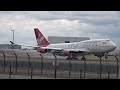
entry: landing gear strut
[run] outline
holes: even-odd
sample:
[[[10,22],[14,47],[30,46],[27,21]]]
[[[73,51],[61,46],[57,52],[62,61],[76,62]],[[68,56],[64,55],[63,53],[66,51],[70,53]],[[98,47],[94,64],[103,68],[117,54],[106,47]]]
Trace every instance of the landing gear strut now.
[[[71,51],[70,54],[67,58],[67,60],[77,60],[79,59],[75,56],[77,55],[74,55]]]
[[[83,55],[84,56],[80,59],[82,60],[86,60],[85,56]]]
[[[107,58],[108,60],[108,53],[104,54],[94,55],[98,57],[98,58],[102,58],[104,55],[106,60]]]
[[[105,56],[105,59],[108,59],[108,56]]]
[[[69,56],[68,55],[67,60],[71,60],[69,59],[74,60],[72,59],[77,60],[79,59],[75,57],[71,57]]]
[[[105,59],[108,59],[108,53],[105,54]]]
[[[68,60],[72,59],[68,56],[67,59]]]

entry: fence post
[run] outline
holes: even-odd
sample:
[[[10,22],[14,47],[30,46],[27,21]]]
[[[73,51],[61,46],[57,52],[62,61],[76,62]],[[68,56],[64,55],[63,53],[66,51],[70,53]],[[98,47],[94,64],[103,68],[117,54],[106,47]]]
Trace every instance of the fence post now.
[[[5,55],[6,54],[2,53],[4,57],[4,63],[3,70],[5,73],[5,68],[6,64]]]
[[[40,54],[41,58],[41,74],[42,76],[43,66],[43,58],[42,54]]]
[[[72,54],[71,52],[71,56],[69,62],[69,79],[71,75],[71,64]]]
[[[16,58],[16,62],[15,66],[16,64],[15,69],[15,73],[17,73],[17,63],[18,65],[17,60],[17,54],[15,52],[14,54]]]
[[[82,77],[82,70],[80,70],[80,80]]]
[[[85,79],[86,67],[86,59],[84,59],[84,77]]]
[[[55,54],[53,54],[55,58],[55,66],[54,64],[55,68],[55,79],[56,79],[57,67],[57,58]]]
[[[28,73],[29,75],[30,63],[30,56],[27,52],[28,58]]]
[[[101,80],[102,70],[102,65],[101,60],[102,62],[101,57],[99,57],[100,59],[100,78]]]
[[[70,58],[69,63],[69,67],[70,65],[69,70],[69,77],[70,79],[71,71],[71,59],[73,58]]]
[[[32,80],[33,72],[33,67],[31,67],[31,78]]]
[[[11,79],[11,74],[12,74],[11,70],[11,66],[10,65],[9,72],[9,79]]]
[[[108,80],[110,77],[110,71],[108,71]]]
[[[119,68],[118,61],[118,57],[116,55],[115,57],[117,61],[117,73],[116,76],[118,80],[119,72]]]

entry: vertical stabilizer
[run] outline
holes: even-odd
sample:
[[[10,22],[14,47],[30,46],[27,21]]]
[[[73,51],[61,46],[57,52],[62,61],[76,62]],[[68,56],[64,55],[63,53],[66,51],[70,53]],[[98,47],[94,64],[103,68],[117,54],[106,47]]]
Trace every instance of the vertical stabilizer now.
[[[38,45],[39,46],[45,47],[50,44],[48,41],[43,35],[38,28],[34,28],[34,30],[36,38]]]

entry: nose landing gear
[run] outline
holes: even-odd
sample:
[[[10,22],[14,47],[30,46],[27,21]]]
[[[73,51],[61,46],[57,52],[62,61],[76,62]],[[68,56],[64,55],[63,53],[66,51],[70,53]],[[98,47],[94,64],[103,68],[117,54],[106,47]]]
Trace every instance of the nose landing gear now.
[[[105,54],[105,59],[108,59],[108,53]]]
[[[104,54],[99,54],[94,56],[97,56],[98,58],[102,58],[104,55],[106,60],[107,58],[108,60],[108,53]]]

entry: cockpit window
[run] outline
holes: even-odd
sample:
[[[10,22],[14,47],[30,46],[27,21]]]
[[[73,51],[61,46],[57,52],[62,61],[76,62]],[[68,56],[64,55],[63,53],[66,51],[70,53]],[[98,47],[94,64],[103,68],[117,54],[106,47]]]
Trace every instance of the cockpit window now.
[[[106,44],[106,42],[103,42],[103,44]]]
[[[103,44],[105,44],[111,40],[105,40],[107,41],[103,41]]]

